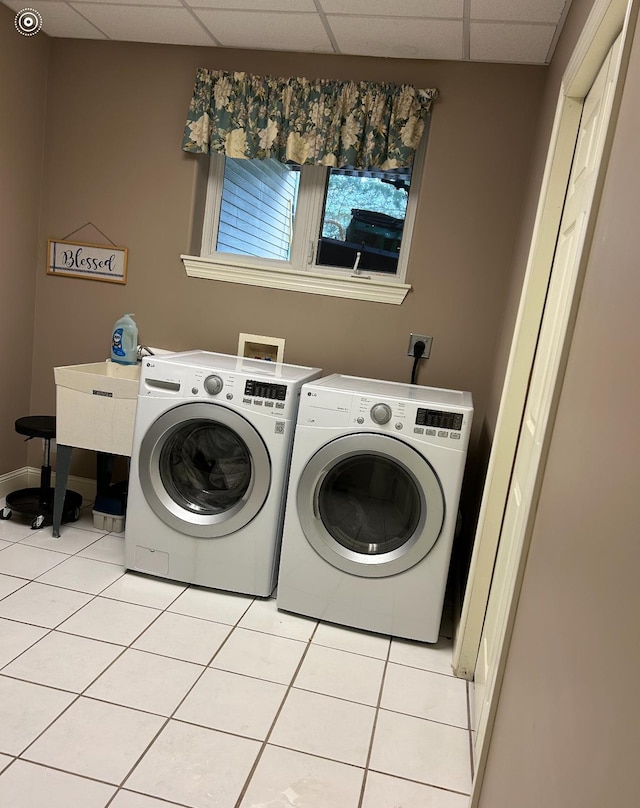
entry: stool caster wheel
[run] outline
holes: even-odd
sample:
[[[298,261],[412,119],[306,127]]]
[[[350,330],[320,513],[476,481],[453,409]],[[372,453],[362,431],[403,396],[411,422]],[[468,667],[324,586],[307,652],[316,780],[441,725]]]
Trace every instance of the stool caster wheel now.
[[[46,515],[40,514],[34,518],[31,524],[31,529],[35,530],[42,528],[45,524],[46,519]]]
[[[4,507],[3,507],[0,512],[0,520],[6,520],[11,519],[12,515],[12,512],[10,508]]]

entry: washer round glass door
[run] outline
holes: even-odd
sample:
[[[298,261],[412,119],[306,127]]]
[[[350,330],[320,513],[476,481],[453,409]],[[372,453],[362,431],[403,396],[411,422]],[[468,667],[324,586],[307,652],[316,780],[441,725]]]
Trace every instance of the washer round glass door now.
[[[297,493],[297,509],[302,528],[309,543],[330,564],[349,573],[363,577],[382,577],[399,573],[415,565],[430,551],[439,537],[444,520],[445,504],[441,486],[434,470],[425,458],[406,443],[393,437],[376,433],[359,433],[338,438],[325,445],[309,460],[299,479]]]
[[[265,444],[256,429],[241,415],[221,405],[198,402],[178,406],[161,415],[148,430],[141,443],[139,458],[139,472],[142,489],[149,505],[161,520],[181,533],[197,537],[214,538],[230,534],[247,525],[261,509],[269,492],[271,477],[270,459]]]

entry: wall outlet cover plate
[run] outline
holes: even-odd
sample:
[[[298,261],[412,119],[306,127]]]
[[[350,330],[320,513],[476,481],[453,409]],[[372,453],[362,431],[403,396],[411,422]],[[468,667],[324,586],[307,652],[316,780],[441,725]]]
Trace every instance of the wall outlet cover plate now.
[[[253,334],[240,333],[237,353],[239,357],[258,359],[276,362],[284,362],[284,355],[285,339]]]
[[[425,349],[421,358],[429,358],[431,350],[433,339],[431,336],[420,335],[411,333],[407,352],[407,356],[414,357],[414,346],[416,342],[423,341],[425,344]]]

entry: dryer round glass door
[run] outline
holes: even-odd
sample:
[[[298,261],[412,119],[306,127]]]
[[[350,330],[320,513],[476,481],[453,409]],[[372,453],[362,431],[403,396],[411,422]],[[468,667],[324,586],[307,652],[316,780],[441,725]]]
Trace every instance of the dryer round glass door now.
[[[415,565],[430,551],[439,537],[444,520],[445,506],[441,485],[433,468],[426,459],[406,443],[393,437],[376,433],[359,433],[338,438],[325,445],[309,460],[300,477],[297,490],[298,515],[307,540],[324,559],[337,568],[362,577],[381,577],[399,573]]]
[[[160,519],[183,534],[206,538],[225,536],[243,527],[251,521],[261,509],[269,492],[271,471],[268,452],[258,432],[247,420],[237,413],[217,404],[199,402],[181,405],[166,412],[153,423],[142,440],[139,458],[139,471],[141,486],[148,504]]]

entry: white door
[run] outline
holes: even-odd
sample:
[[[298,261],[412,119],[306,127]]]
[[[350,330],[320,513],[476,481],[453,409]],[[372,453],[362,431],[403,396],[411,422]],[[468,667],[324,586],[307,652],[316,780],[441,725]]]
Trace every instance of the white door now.
[[[476,666],[474,700],[475,750],[480,750],[484,739],[491,703],[498,681],[500,657],[511,613],[511,605],[521,576],[529,530],[539,494],[540,470],[544,463],[545,437],[557,403],[565,354],[576,309],[583,257],[583,248],[610,115],[618,69],[621,41],[620,36],[606,58],[585,100],[542,322],[508,495],[491,590],[480,645],[480,651]]]

